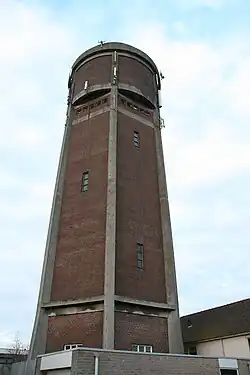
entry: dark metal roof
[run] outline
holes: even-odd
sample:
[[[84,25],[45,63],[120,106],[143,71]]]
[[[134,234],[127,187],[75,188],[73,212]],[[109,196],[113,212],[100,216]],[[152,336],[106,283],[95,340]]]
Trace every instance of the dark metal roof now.
[[[249,333],[250,331],[250,298],[222,306],[192,314],[181,317],[182,334],[184,343],[195,342],[240,334]]]
[[[73,71],[86,59],[96,54],[98,54],[104,52],[111,52],[113,51],[126,52],[139,57],[147,62],[155,72],[155,73],[159,75],[158,69],[153,61],[147,54],[140,50],[130,45],[123,43],[115,42],[112,42],[108,43],[104,43],[100,45],[95,46],[87,50],[78,57],[72,66],[72,71]]]

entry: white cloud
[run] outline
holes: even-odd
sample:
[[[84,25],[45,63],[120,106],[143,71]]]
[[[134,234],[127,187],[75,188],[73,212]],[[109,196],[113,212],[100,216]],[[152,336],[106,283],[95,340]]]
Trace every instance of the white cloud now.
[[[250,100],[248,62],[250,58],[250,52],[245,39],[239,39],[228,40],[221,45],[216,43],[214,45],[195,41],[175,41],[168,38],[160,26],[154,24],[145,29],[137,26],[132,41],[151,56],[165,75],[162,86],[163,106],[162,114],[165,119],[166,127],[162,132],[168,177],[173,187],[180,186],[197,186],[226,179],[237,173],[250,171],[250,132],[242,134],[241,127],[250,121]],[[239,115],[242,126],[235,123]]]
[[[246,206],[241,207],[237,209],[237,204],[230,202],[225,202],[221,201],[223,202],[218,202],[215,206],[212,214],[212,218],[211,218],[215,226],[221,229],[222,230],[225,228],[232,228],[237,224],[241,226],[242,224],[246,224],[249,222],[250,218],[250,211],[248,205]]]
[[[48,57],[50,53],[55,57],[58,52],[62,53],[66,50],[64,47],[69,44],[69,30],[52,20],[45,7],[39,6],[37,3],[35,6],[27,5],[24,2],[11,0],[3,0],[1,3],[0,28],[1,62],[11,66],[15,65],[20,66],[28,64],[39,58]]]
[[[165,153],[171,156],[168,165],[168,175],[175,186],[199,186],[211,183],[217,183],[240,173],[250,173],[250,138],[237,140],[237,131],[235,136],[232,128],[227,124],[211,123],[207,126],[201,139],[190,141],[183,137],[178,139],[178,149],[168,141],[166,132],[166,137],[164,134],[165,144]]]
[[[162,112],[166,125],[162,132],[174,240],[180,298],[180,305],[182,314],[228,302],[249,296],[249,268],[247,261],[250,243],[246,235],[245,228],[250,216],[247,194],[240,196],[242,189],[250,183],[250,133],[248,125],[250,121],[249,104],[248,63],[250,56],[249,42],[244,35],[225,36],[209,43],[184,38],[177,41],[169,38],[164,28],[156,24],[148,25],[147,29],[137,24],[135,29],[131,29],[131,43],[142,49],[151,56],[165,76],[162,87],[163,107]],[[227,187],[233,181],[241,181],[226,196]],[[232,280],[232,275],[236,274],[241,268],[241,276]],[[220,191],[215,190],[220,186]]]
[[[15,336],[14,337],[13,333],[6,331],[0,331],[0,347],[3,348],[10,348],[13,343]]]
[[[173,24],[173,28],[175,32],[181,35],[182,35],[186,32],[186,28],[184,23],[180,21],[175,21]]]
[[[0,283],[2,287],[0,292],[1,298],[7,302],[1,312],[0,337],[0,346],[9,346],[13,340],[14,332],[21,329],[23,337],[27,338],[31,323],[28,316],[32,317],[31,306],[35,308],[36,298],[50,210],[57,164],[59,155],[61,138],[64,127],[66,109],[64,105],[67,94],[67,81],[72,52],[75,48],[70,29],[51,17],[43,5],[28,5],[23,2],[8,0],[1,3],[0,26],[0,42],[1,46],[0,67],[2,74],[0,83],[1,101],[0,113],[1,117],[0,162],[0,181],[1,197],[0,201],[1,219],[1,239],[4,252]],[[13,311],[19,310],[18,316],[14,317]],[[25,306],[20,307],[24,300]],[[17,283],[22,287],[17,289]],[[25,317],[26,306],[28,310]]]
[[[231,109],[242,119],[242,117],[246,117],[250,118],[250,73],[249,69],[250,63],[250,52],[246,57],[245,55],[241,57],[241,62],[236,68],[232,75],[232,78],[227,82],[225,82],[225,85],[222,91],[228,101],[232,105]]]

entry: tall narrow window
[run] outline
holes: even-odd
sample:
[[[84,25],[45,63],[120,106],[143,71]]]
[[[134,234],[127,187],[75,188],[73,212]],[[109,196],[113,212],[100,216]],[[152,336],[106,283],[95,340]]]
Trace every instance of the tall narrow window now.
[[[89,176],[89,172],[84,172],[82,175],[82,181],[81,190],[82,192],[86,192],[88,190]]]
[[[135,131],[134,132],[134,136],[133,140],[134,142],[134,146],[138,148],[140,147],[140,137],[139,132]]]
[[[139,243],[137,243],[137,268],[139,269],[143,269],[143,251],[144,249],[143,244]]]

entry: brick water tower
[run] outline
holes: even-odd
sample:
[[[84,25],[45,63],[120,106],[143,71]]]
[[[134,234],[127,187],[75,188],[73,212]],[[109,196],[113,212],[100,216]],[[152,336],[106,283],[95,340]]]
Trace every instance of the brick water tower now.
[[[145,53],[131,46],[120,43],[105,43],[88,50],[79,57],[73,65],[68,84],[69,91],[67,116],[50,220],[36,316],[31,343],[30,357],[34,358],[39,354],[67,349],[80,345],[95,348],[181,353],[183,349],[179,317],[175,267],[167,191],[161,137],[160,103],[159,98],[161,86],[159,73],[155,64]]]

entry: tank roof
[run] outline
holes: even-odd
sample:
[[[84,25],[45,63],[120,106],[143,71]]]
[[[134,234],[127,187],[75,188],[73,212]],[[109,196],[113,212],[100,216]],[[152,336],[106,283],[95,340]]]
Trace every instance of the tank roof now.
[[[130,45],[123,43],[115,42],[111,42],[109,43],[104,43],[93,47],[89,49],[84,52],[77,58],[72,66],[72,72],[86,59],[102,52],[110,52],[114,51],[130,53],[132,55],[139,57],[147,62],[159,77],[159,73],[156,65],[154,62],[147,54],[140,50]]]

